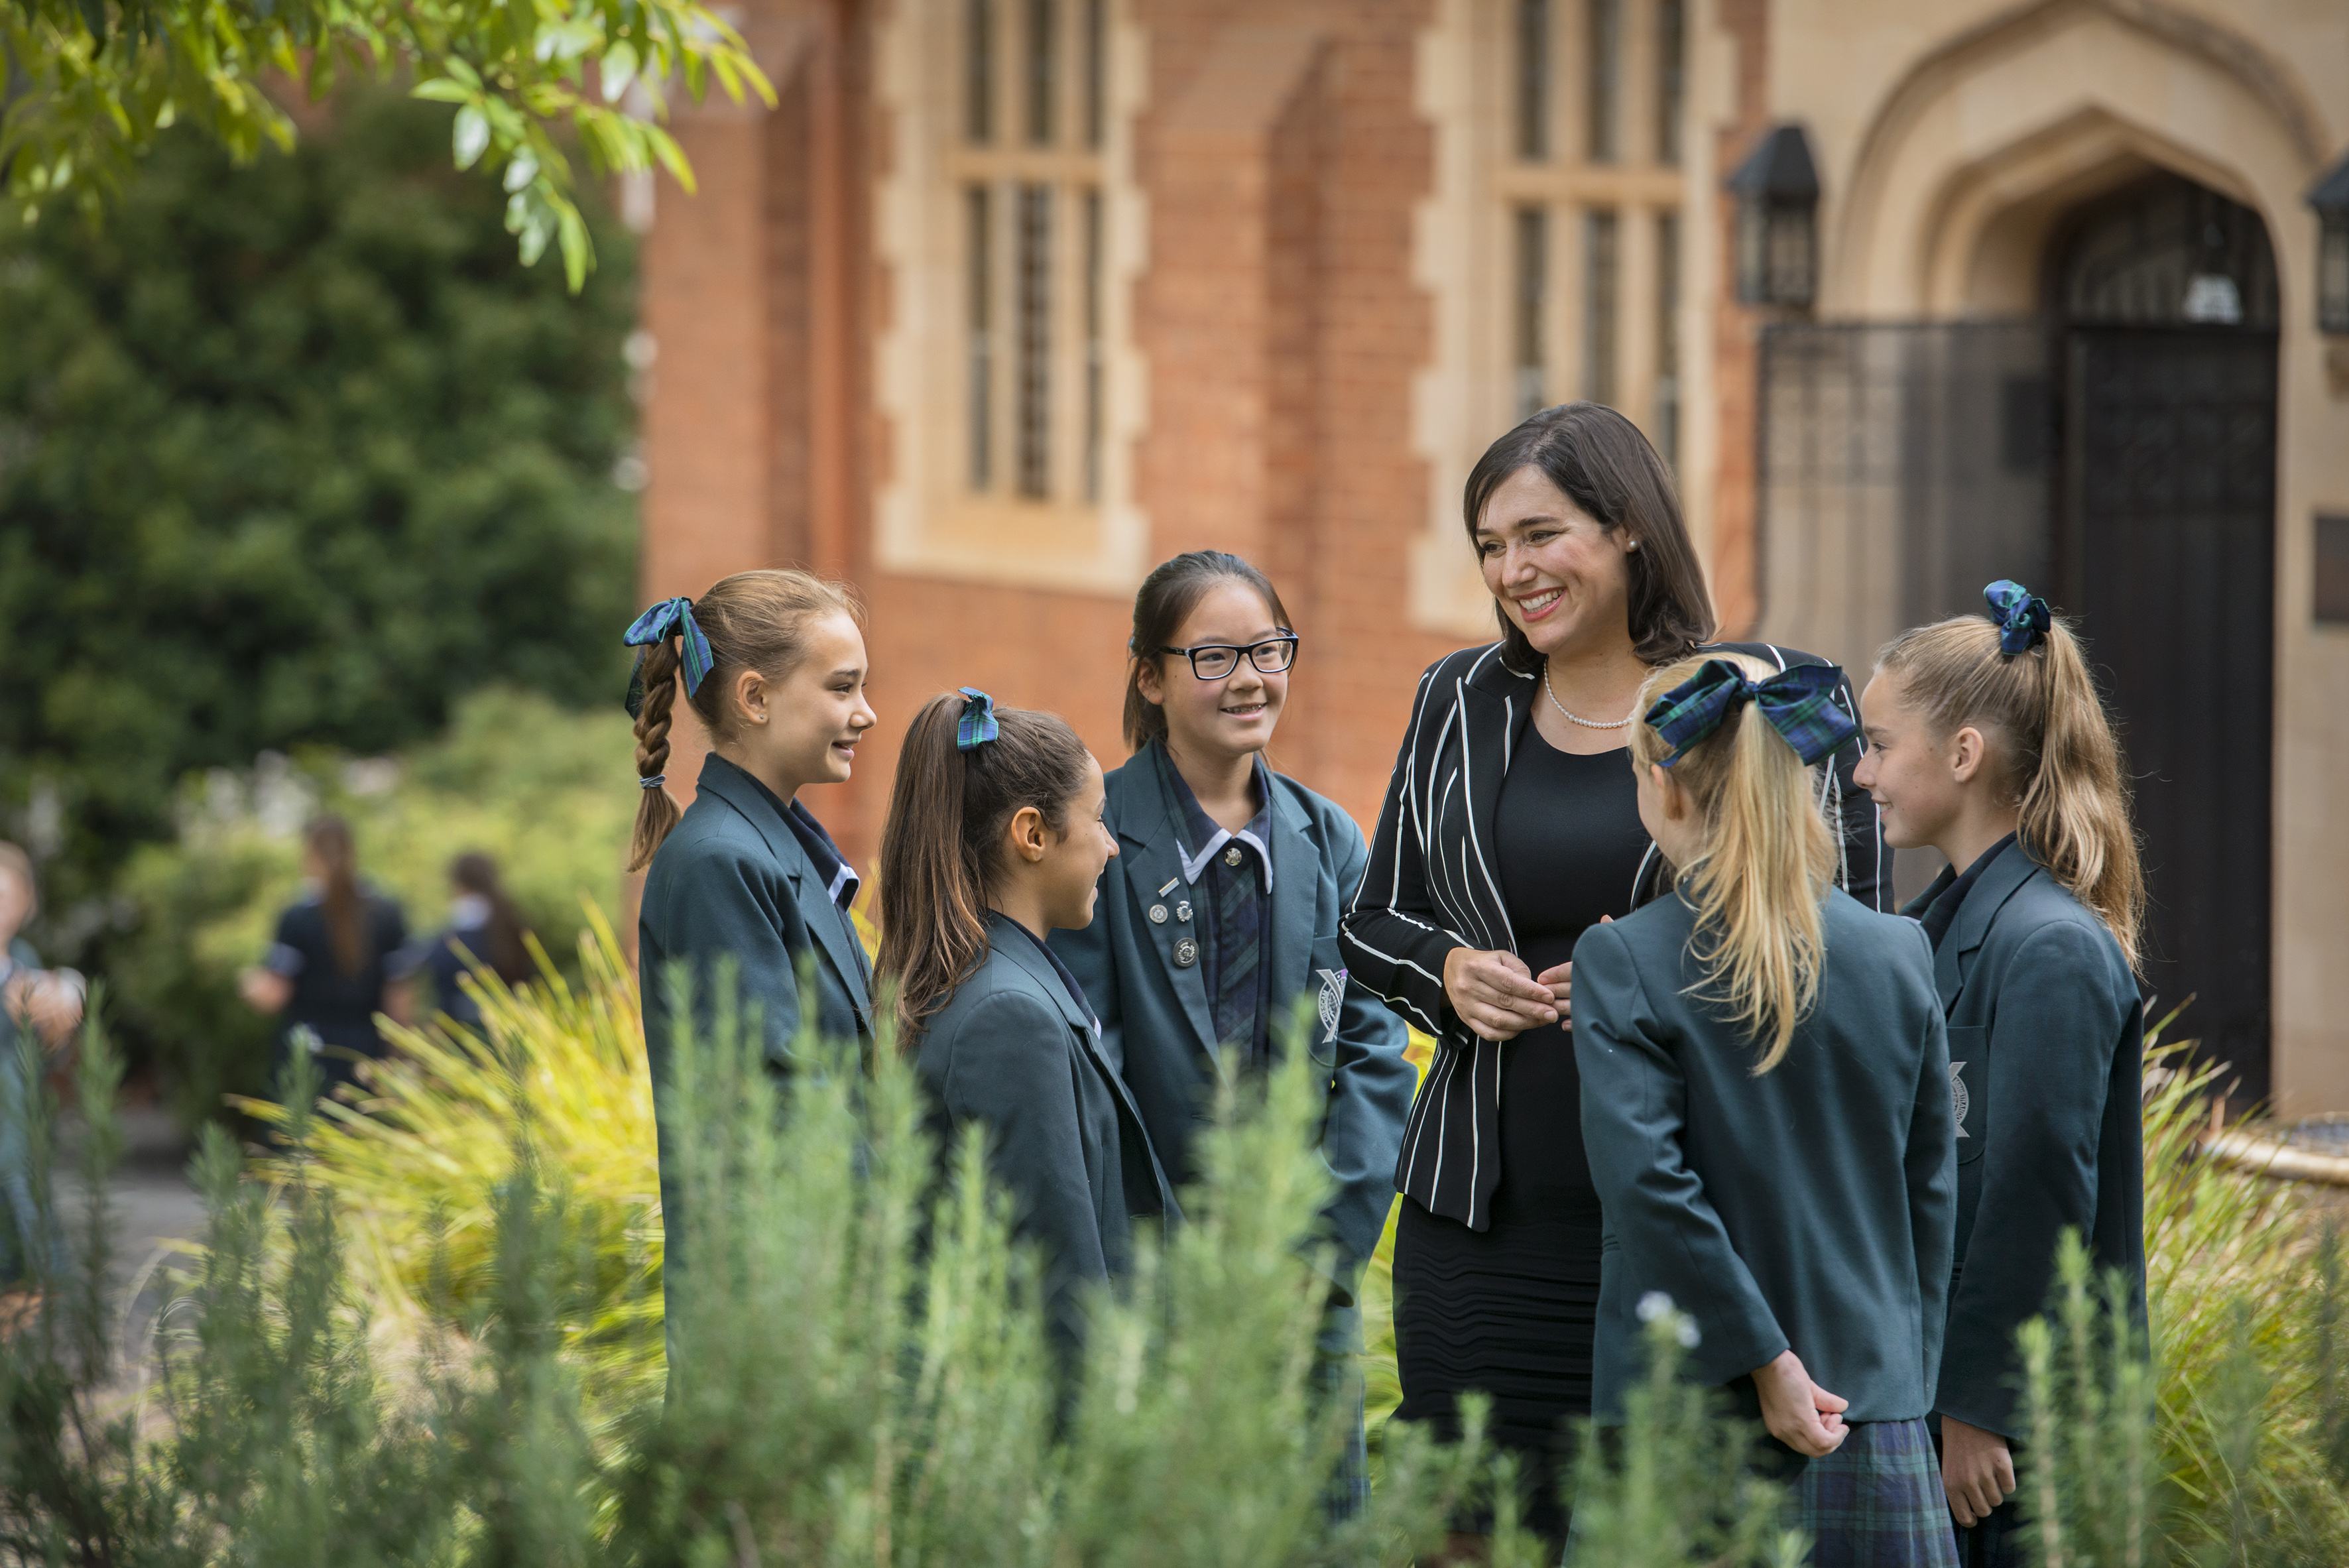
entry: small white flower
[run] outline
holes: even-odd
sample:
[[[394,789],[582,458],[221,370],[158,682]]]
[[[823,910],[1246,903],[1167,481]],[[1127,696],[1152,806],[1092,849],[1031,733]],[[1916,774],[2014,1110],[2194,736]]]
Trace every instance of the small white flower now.
[[[1683,1317],[1678,1320],[1676,1333],[1679,1344],[1684,1348],[1694,1348],[1699,1343],[1701,1336],[1699,1329],[1692,1318]]]
[[[1669,1295],[1661,1291],[1651,1291],[1643,1295],[1637,1305],[1636,1312],[1640,1323],[1651,1323],[1661,1316],[1673,1310],[1673,1304]]]

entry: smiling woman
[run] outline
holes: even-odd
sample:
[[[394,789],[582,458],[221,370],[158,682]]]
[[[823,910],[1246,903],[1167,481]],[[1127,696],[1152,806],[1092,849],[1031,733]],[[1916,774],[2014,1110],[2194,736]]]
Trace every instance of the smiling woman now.
[[[1578,402],[1538,412],[1494,443],[1466,480],[1463,517],[1504,634],[1501,642],[1449,655],[1423,677],[1358,897],[1345,920],[1345,952],[1353,975],[1440,1042],[1402,1135],[1395,1266],[1398,1362],[1404,1397],[1396,1415],[1456,1431],[1458,1395],[1478,1389],[1492,1396],[1494,1437],[1520,1452],[1529,1523],[1548,1536],[1566,1532],[1557,1484],[1569,1423],[1589,1412],[1600,1244],[1599,1209],[1581,1141],[1579,1082],[1571,1043],[1572,950],[1585,929],[1630,913],[1669,885],[1669,867],[1641,825],[1625,746],[1640,687],[1656,666],[1713,647],[1713,612],[1668,470],[1636,427],[1611,407]],[[1841,828],[1838,881],[1872,909],[1890,882],[1872,810],[1849,782],[1857,746],[1847,745],[1821,769],[1818,794]],[[1818,659],[1764,645],[1732,645],[1778,667]]]

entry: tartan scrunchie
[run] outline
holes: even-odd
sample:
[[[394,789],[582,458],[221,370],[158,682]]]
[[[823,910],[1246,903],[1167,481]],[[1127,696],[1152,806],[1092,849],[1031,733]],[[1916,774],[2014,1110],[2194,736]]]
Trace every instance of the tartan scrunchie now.
[[[2012,580],[1999,580],[1985,587],[1984,597],[1992,619],[2000,627],[2002,655],[2012,656],[2024,653],[2044,640],[2052,625],[2052,615],[2046,602]]]
[[[1695,745],[1717,730],[1737,706],[1750,701],[1808,766],[1859,733],[1857,724],[1835,698],[1844,676],[1834,665],[1796,665],[1754,682],[1727,660],[1709,659],[1695,675],[1660,697],[1643,717],[1673,749],[1661,763],[1671,768]]]
[[[654,604],[640,614],[624,633],[623,645],[643,648],[661,643],[673,634],[679,637],[680,659],[688,696],[696,693],[711,670],[714,661],[709,644],[691,614],[691,599],[678,595]],[[632,675],[625,706],[632,719],[640,713],[643,697],[643,655],[640,651]]]
[[[993,699],[988,694],[977,688],[964,686],[957,689],[967,700],[957,721],[957,750],[969,751],[999,738],[999,724],[994,710]]]

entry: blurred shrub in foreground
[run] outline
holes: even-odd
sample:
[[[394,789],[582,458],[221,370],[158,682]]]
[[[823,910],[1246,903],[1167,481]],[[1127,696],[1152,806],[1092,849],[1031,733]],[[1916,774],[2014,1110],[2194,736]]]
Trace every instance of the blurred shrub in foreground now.
[[[1406,1432],[1389,1437],[1385,1480],[1364,1515],[1332,1524],[1323,1502],[1351,1408],[1322,1399],[1313,1356],[1326,1291],[1306,1251],[1327,1181],[1308,1134],[1319,1110],[1307,1052],[1295,1052],[1255,1107],[1223,1106],[1184,1225],[1145,1243],[1129,1299],[1097,1298],[1090,1341],[1066,1387],[1047,1343],[1034,1256],[1012,1242],[1005,1199],[988,1188],[976,1139],[940,1157],[928,1140],[910,1065],[891,1050],[869,1065],[803,1037],[788,1087],[769,1078],[761,1039],[722,1012],[679,1079],[690,1267],[665,1283],[682,1351],[667,1387],[618,1390],[608,1422],[589,1417],[576,1325],[609,1284],[595,1264],[598,1228],[576,1222],[582,1194],[525,1123],[489,1201],[488,1265],[469,1294],[450,1239],[417,1353],[397,1370],[383,1353],[354,1272],[342,1205],[320,1179],[320,1130],[296,1112],[271,1181],[253,1180],[222,1130],[208,1127],[196,1167],[212,1218],[182,1298],[161,1315],[161,1373],[145,1407],[121,1402],[105,1276],[106,1204],[93,1207],[77,1265],[37,1280],[43,1304],[0,1349],[0,1551],[26,1561],[134,1565],[259,1563],[710,1564],[1322,1565],[1407,1563],[1439,1542],[1446,1511],[1486,1473],[1476,1440],[1445,1449]],[[111,1057],[95,1030],[85,1038],[86,1182],[103,1194],[113,1138]],[[1523,1539],[1500,1542],[1504,1563],[1533,1562]],[[648,1306],[641,1273],[619,1289]]]

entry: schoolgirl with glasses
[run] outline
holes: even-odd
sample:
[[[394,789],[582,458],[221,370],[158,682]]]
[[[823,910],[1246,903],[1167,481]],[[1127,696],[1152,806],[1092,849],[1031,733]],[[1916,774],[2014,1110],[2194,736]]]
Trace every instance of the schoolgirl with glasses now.
[[[1361,1331],[1353,1294],[1393,1201],[1392,1172],[1414,1082],[1402,1021],[1351,980],[1339,947],[1340,919],[1361,878],[1368,853],[1361,831],[1337,805],[1269,767],[1264,758],[1287,701],[1300,640],[1271,583],[1252,563],[1227,552],[1199,550],[1172,558],[1149,573],[1135,597],[1123,724],[1133,756],[1106,777],[1106,821],[1121,851],[1102,876],[1100,913],[1089,926],[1058,932],[1052,944],[1081,984],[1171,1179],[1181,1184],[1195,1174],[1194,1147],[1221,1078],[1249,1076],[1286,1047],[1308,1049],[1329,1077],[1329,1099],[1319,1143],[1337,1186],[1322,1218],[1334,1259],[1324,1353],[1347,1379]],[[1358,1436],[1341,1484],[1347,1507],[1367,1486]],[[1360,1389],[1340,1384],[1340,1396],[1360,1402]]]

